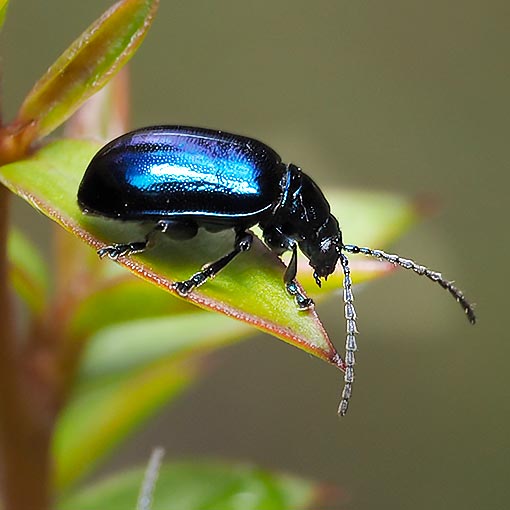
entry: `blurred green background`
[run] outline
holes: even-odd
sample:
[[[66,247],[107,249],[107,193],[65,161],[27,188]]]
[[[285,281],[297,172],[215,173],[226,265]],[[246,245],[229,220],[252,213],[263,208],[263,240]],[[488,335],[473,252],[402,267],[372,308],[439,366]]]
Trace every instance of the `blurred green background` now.
[[[442,209],[392,248],[452,277],[477,305],[479,325],[470,327],[455,302],[434,286],[402,271],[357,291],[360,336],[355,396],[347,419],[337,420],[336,411],[340,389],[339,374],[330,367],[264,335],[217,354],[207,376],[173,407],[155,420],[107,465],[106,472],[125,462],[144,462],[152,445],[165,445],[168,457],[199,456],[248,460],[340,486],[351,509],[507,509],[510,492],[510,404],[507,373],[510,345],[505,321],[508,277],[509,97],[510,3],[506,1],[317,1],[264,0],[244,2],[230,0],[177,2],[162,0],[159,16],[132,64],[133,126],[163,123],[198,125],[228,130],[259,138],[279,151],[284,160],[299,164],[327,190],[332,186],[369,188],[436,197]],[[5,112],[11,117],[34,81],[73,39],[111,3],[97,0],[11,0],[2,46]],[[337,346],[344,344],[341,298],[323,304],[319,311]],[[47,236],[47,222],[22,204],[17,204],[15,221],[30,226],[41,243]],[[356,243],[356,234],[345,225],[346,242]]]

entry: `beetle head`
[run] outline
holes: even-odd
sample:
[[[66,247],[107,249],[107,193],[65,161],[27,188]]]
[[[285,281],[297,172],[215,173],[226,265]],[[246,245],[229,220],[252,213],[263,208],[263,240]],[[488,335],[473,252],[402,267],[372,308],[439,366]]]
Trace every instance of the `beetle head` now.
[[[340,254],[342,243],[342,238],[340,229],[337,221],[334,216],[330,215],[325,223],[318,229],[313,237],[308,237],[299,243],[300,249],[309,260],[309,264],[313,267],[315,280],[319,287],[321,284],[320,278],[326,278],[335,270]]]

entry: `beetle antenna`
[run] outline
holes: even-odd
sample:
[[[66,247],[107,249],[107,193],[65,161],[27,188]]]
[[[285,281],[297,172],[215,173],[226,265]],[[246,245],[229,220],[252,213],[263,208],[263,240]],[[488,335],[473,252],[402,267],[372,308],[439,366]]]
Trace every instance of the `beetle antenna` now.
[[[342,249],[352,254],[360,253],[364,255],[373,257],[397,265],[406,269],[410,269],[421,276],[423,275],[432,281],[437,283],[451,294],[463,309],[470,323],[475,325],[476,319],[473,307],[458,288],[452,282],[447,280],[442,277],[441,273],[433,271],[422,265],[418,264],[412,260],[403,258],[394,254],[389,254],[381,250],[374,250],[364,247],[359,247],[355,245],[343,245]]]
[[[342,252],[339,255],[344,275],[343,286],[343,295],[345,306],[346,332],[344,386],[338,410],[339,416],[345,416],[347,412],[352,392],[352,386],[354,379],[355,352],[357,348],[355,335],[358,333],[356,325],[356,314],[353,302],[352,283],[348,259]]]

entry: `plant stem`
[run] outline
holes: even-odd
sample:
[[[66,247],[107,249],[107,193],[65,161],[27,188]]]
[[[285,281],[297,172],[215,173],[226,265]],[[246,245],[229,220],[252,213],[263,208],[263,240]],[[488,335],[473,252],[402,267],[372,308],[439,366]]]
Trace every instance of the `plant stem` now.
[[[0,445],[1,491],[4,510],[48,510],[50,506],[50,458],[49,454],[51,431],[52,426],[43,419],[30,404],[35,399],[33,389],[29,386],[20,352],[20,341],[14,318],[12,298],[8,282],[8,267],[7,248],[10,192],[0,185],[0,367]]]

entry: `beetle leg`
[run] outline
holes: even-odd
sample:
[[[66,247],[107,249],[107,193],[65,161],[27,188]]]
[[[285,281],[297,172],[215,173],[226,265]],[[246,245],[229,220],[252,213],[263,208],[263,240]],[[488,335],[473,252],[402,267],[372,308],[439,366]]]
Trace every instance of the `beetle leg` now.
[[[155,227],[147,233],[143,241],[139,241],[122,244],[116,244],[104,247],[97,251],[100,258],[107,256],[112,260],[116,260],[118,257],[142,252],[149,248],[153,245],[155,236],[159,232],[166,232],[170,224],[165,220],[159,220]]]
[[[214,262],[208,264],[200,271],[194,274],[190,279],[183,281],[174,283],[173,288],[182,296],[187,296],[194,288],[199,286],[215,276],[224,268],[241,252],[248,251],[251,247],[253,236],[250,232],[240,231],[236,233],[234,248],[231,252]]]
[[[300,310],[306,310],[312,308],[314,304],[312,299],[308,298],[303,294],[298,285],[296,280],[297,268],[297,247],[296,243],[293,243],[290,248],[292,251],[292,255],[284,275],[284,281],[287,292],[294,297],[297,305]]]

